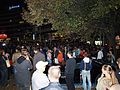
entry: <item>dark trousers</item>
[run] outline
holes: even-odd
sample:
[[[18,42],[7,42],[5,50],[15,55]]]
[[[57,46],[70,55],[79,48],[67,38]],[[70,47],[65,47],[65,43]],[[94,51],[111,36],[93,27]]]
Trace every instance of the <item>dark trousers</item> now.
[[[1,66],[0,69],[0,76],[1,74],[0,81],[0,85],[3,85],[7,83],[8,77],[8,71],[6,66]]]
[[[17,89],[18,90],[30,90],[30,84],[28,79],[28,83],[27,80],[26,82],[22,82],[23,80],[21,82],[20,80],[20,76],[18,74],[20,73],[17,73],[15,66],[14,69],[14,75],[16,83]],[[26,75],[21,76],[24,77]],[[25,80],[24,80],[24,81],[25,81]]]
[[[68,90],[75,90],[74,81],[74,75],[66,75],[66,82]]]

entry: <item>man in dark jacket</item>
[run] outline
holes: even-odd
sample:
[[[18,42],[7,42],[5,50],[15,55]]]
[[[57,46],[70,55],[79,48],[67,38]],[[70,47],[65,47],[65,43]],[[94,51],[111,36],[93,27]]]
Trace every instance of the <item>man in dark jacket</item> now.
[[[42,53],[40,51],[38,47],[36,47],[34,51],[35,55],[34,53],[33,62],[33,70],[36,70],[36,66],[35,68],[37,62],[40,61],[45,61],[45,55]]]
[[[69,90],[75,90],[74,81],[74,73],[76,65],[76,60],[73,58],[72,53],[73,52],[68,52],[67,55],[69,59],[66,61],[66,65],[65,72],[66,78],[66,82],[68,89]]]
[[[16,84],[18,88],[18,90],[20,89],[21,90],[30,90],[30,80],[31,78],[30,69],[32,69],[32,65],[30,60],[28,56],[28,53],[26,49],[22,49],[22,55],[18,58],[16,63],[15,66],[15,70],[14,75],[15,73]]]

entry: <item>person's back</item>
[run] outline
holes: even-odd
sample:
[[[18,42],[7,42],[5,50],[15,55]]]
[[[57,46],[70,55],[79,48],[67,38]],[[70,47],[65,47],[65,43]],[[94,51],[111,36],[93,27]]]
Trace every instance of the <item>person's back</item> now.
[[[49,81],[47,76],[44,72],[47,64],[49,63],[47,62],[39,61],[36,65],[36,69],[38,70],[34,71],[34,72],[32,76],[32,90],[38,90],[45,87],[49,85]]]
[[[22,89],[29,90],[30,86],[30,80],[31,76],[30,69],[32,69],[32,65],[30,59],[29,61],[28,53],[27,49],[23,49],[21,50],[22,54],[17,60],[16,65],[15,63],[14,70],[15,68],[14,72],[16,83],[18,89]]]
[[[91,90],[91,72],[90,74],[92,67],[92,62],[90,58],[89,59],[88,54],[87,51],[84,55],[84,57],[82,61],[80,63],[80,70],[82,77],[83,82],[83,86],[84,90],[87,90],[88,87],[88,89],[89,90]],[[87,83],[88,81],[88,86],[87,85],[86,81]]]
[[[26,57],[25,59],[22,55],[21,57],[19,57],[15,66],[15,75],[17,78],[17,82],[22,83],[20,84],[24,83],[28,83],[29,82],[30,83],[29,79],[30,81],[30,71],[29,71],[32,67],[31,62],[27,60],[26,61]]]
[[[59,79],[61,75],[60,73],[60,69],[59,66],[51,66],[48,71],[48,75],[50,82],[50,84],[45,88],[39,90],[64,90],[61,86],[59,82]]]
[[[66,77],[66,83],[68,90],[75,90],[74,81],[74,73],[76,65],[76,61],[73,57],[72,52],[68,52],[67,55],[69,59],[67,60],[66,61],[65,73]]]
[[[33,58],[33,69],[36,70],[35,66],[38,61],[45,61],[45,56],[46,55],[42,54],[38,49],[34,51],[35,53],[34,57]]]

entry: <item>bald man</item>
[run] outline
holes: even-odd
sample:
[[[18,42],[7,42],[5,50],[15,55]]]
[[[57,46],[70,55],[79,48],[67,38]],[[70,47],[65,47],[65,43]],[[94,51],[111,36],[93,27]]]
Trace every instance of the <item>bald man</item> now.
[[[61,75],[60,66],[51,66],[48,71],[48,77],[50,81],[49,87],[48,85],[46,88],[40,90],[64,90],[61,86],[59,82],[59,79]]]

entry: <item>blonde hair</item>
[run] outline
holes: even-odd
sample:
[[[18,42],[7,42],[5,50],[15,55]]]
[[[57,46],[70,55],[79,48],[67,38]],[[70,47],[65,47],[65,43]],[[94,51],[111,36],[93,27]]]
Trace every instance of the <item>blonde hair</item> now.
[[[117,84],[118,84],[118,81],[115,75],[115,73],[111,66],[109,65],[103,65],[102,68],[103,73],[104,71],[108,71],[107,72],[110,76],[112,83],[112,85]],[[105,77],[106,77],[106,76],[105,75]]]
[[[54,78],[59,79],[59,78],[61,75],[60,66],[51,66],[48,71],[48,76]]]

